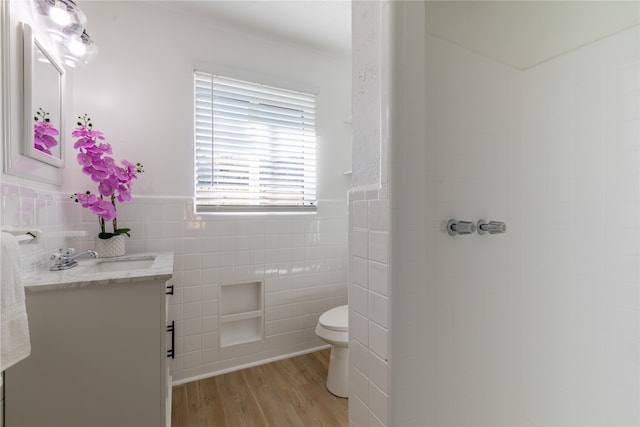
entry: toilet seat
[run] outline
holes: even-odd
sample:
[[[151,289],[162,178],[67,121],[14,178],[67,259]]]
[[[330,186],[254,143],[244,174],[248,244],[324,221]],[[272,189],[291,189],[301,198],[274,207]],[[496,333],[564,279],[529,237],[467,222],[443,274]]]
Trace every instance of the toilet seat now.
[[[327,311],[320,316],[318,323],[323,328],[334,331],[343,332],[348,331],[348,305],[344,305],[342,306],[336,307]]]

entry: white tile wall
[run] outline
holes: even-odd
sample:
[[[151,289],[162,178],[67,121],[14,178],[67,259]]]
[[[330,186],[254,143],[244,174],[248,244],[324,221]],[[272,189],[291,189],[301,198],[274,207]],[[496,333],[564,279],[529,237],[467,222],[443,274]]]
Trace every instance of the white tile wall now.
[[[401,43],[394,59],[398,70],[418,69],[401,73],[393,86],[396,98],[411,106],[395,119],[396,134],[391,133],[391,233],[388,282],[376,280],[376,264],[369,261],[367,290],[377,294],[369,299],[369,314],[376,313],[377,296],[390,295],[392,339],[388,380],[391,384],[391,425],[527,425],[638,425],[640,421],[639,370],[640,351],[639,274],[640,218],[640,156],[638,130],[640,36],[637,27],[599,41],[522,73],[427,35],[425,47],[408,29],[423,16],[404,3],[395,11]],[[508,233],[501,236],[448,237],[443,225],[450,219],[499,219],[508,223]],[[366,337],[370,351],[381,346],[383,318],[377,316]],[[597,225],[617,222],[622,228],[618,233]],[[369,257],[376,253],[375,240],[369,235]],[[373,410],[373,388],[363,402]],[[420,70],[421,52],[426,52],[424,70]],[[371,362],[366,376],[373,381]]]
[[[389,193],[388,189],[389,133],[386,115],[389,95],[387,88],[389,74],[389,1],[375,2],[354,2],[352,7],[354,40],[352,53],[353,61],[352,83],[353,91],[353,166],[352,189],[349,193],[349,252],[350,278],[349,295],[350,317],[350,393],[349,418],[351,426],[389,426],[390,385],[387,379],[389,374],[390,293],[389,288]]]
[[[637,26],[524,72],[522,92],[525,105],[522,163],[525,172],[523,193],[536,195],[522,199],[524,223],[533,224],[524,231],[523,238],[530,242],[523,257],[524,337],[524,363],[531,368],[525,372],[524,385],[527,417],[535,424],[637,425],[640,421],[638,374],[640,352],[639,276],[638,246],[640,241],[638,206],[640,199],[640,166],[638,125],[640,41]],[[620,224],[617,232],[597,225],[613,222]],[[622,304],[621,295],[626,295],[628,301]],[[563,399],[564,405],[557,405],[557,399]],[[535,133],[526,135],[533,128]]]
[[[388,209],[389,205],[387,199],[379,199],[379,192],[366,187],[352,189],[349,194],[350,224],[349,228],[351,236],[349,301],[350,311],[350,420],[351,426],[389,425],[389,356],[390,304],[388,296]],[[357,244],[358,239],[369,242],[366,250]]]
[[[38,242],[20,244],[22,269],[26,272],[48,265],[46,260],[48,255],[61,247],[77,246],[78,240],[74,238],[67,241],[71,244],[66,244],[61,232],[70,230],[81,231],[81,227],[67,227],[64,223],[77,224],[80,220],[80,212],[70,209],[68,194],[63,197],[54,191],[33,188],[4,181],[0,184],[1,204],[1,225],[24,229],[29,229],[33,228],[42,232]]]
[[[138,197],[128,204],[119,204],[119,225],[132,227],[131,238],[127,240],[128,253],[148,251],[173,251],[175,295],[169,298],[169,318],[176,321],[176,359],[171,362],[172,378],[178,382],[270,358],[306,350],[324,345],[315,335],[314,330],[319,315],[327,309],[347,303],[347,214],[336,205],[345,206],[340,202],[320,202],[318,215],[300,216],[236,217],[194,215],[191,199],[153,198]],[[69,199],[68,195],[56,192],[35,190],[26,186],[3,183],[0,187],[2,195],[2,225],[33,226],[44,231],[41,244],[21,245],[24,272],[46,265],[46,256],[59,247],[75,247],[78,251],[92,248],[98,229],[96,218]],[[218,346],[218,288],[220,284],[243,283],[258,280],[265,282],[265,339],[258,342],[222,350]],[[89,237],[66,239],[54,236],[56,231],[72,230],[87,230]]]

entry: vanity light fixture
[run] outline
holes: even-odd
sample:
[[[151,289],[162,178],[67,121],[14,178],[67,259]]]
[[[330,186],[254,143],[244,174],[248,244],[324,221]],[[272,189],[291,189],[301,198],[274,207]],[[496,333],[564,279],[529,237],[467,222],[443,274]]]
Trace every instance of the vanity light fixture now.
[[[52,41],[56,46],[64,64],[69,67],[74,67],[78,65],[87,63],[97,54],[97,48],[85,29],[86,17],[73,0],[32,0],[34,15],[39,27],[48,33]]]

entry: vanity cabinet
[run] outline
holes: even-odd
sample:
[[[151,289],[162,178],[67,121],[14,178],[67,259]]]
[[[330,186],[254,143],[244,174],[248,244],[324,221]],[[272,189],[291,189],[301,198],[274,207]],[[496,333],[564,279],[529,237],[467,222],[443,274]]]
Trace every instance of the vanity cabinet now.
[[[31,356],[6,371],[5,410],[5,427],[33,426],[96,427],[146,427],[167,426],[170,422],[170,381],[168,377],[167,352],[166,312],[166,282],[171,276],[157,275],[151,278],[125,282],[111,281],[80,286],[25,292],[32,347]]]

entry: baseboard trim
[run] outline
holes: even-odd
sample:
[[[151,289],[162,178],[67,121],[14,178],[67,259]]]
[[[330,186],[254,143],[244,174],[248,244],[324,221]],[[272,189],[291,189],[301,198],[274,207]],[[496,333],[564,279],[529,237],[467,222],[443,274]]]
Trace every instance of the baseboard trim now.
[[[320,346],[295,352],[277,356],[253,362],[219,370],[174,381],[171,385],[177,386],[191,382],[213,377],[224,374],[269,363],[298,356],[330,348],[329,344]]]

